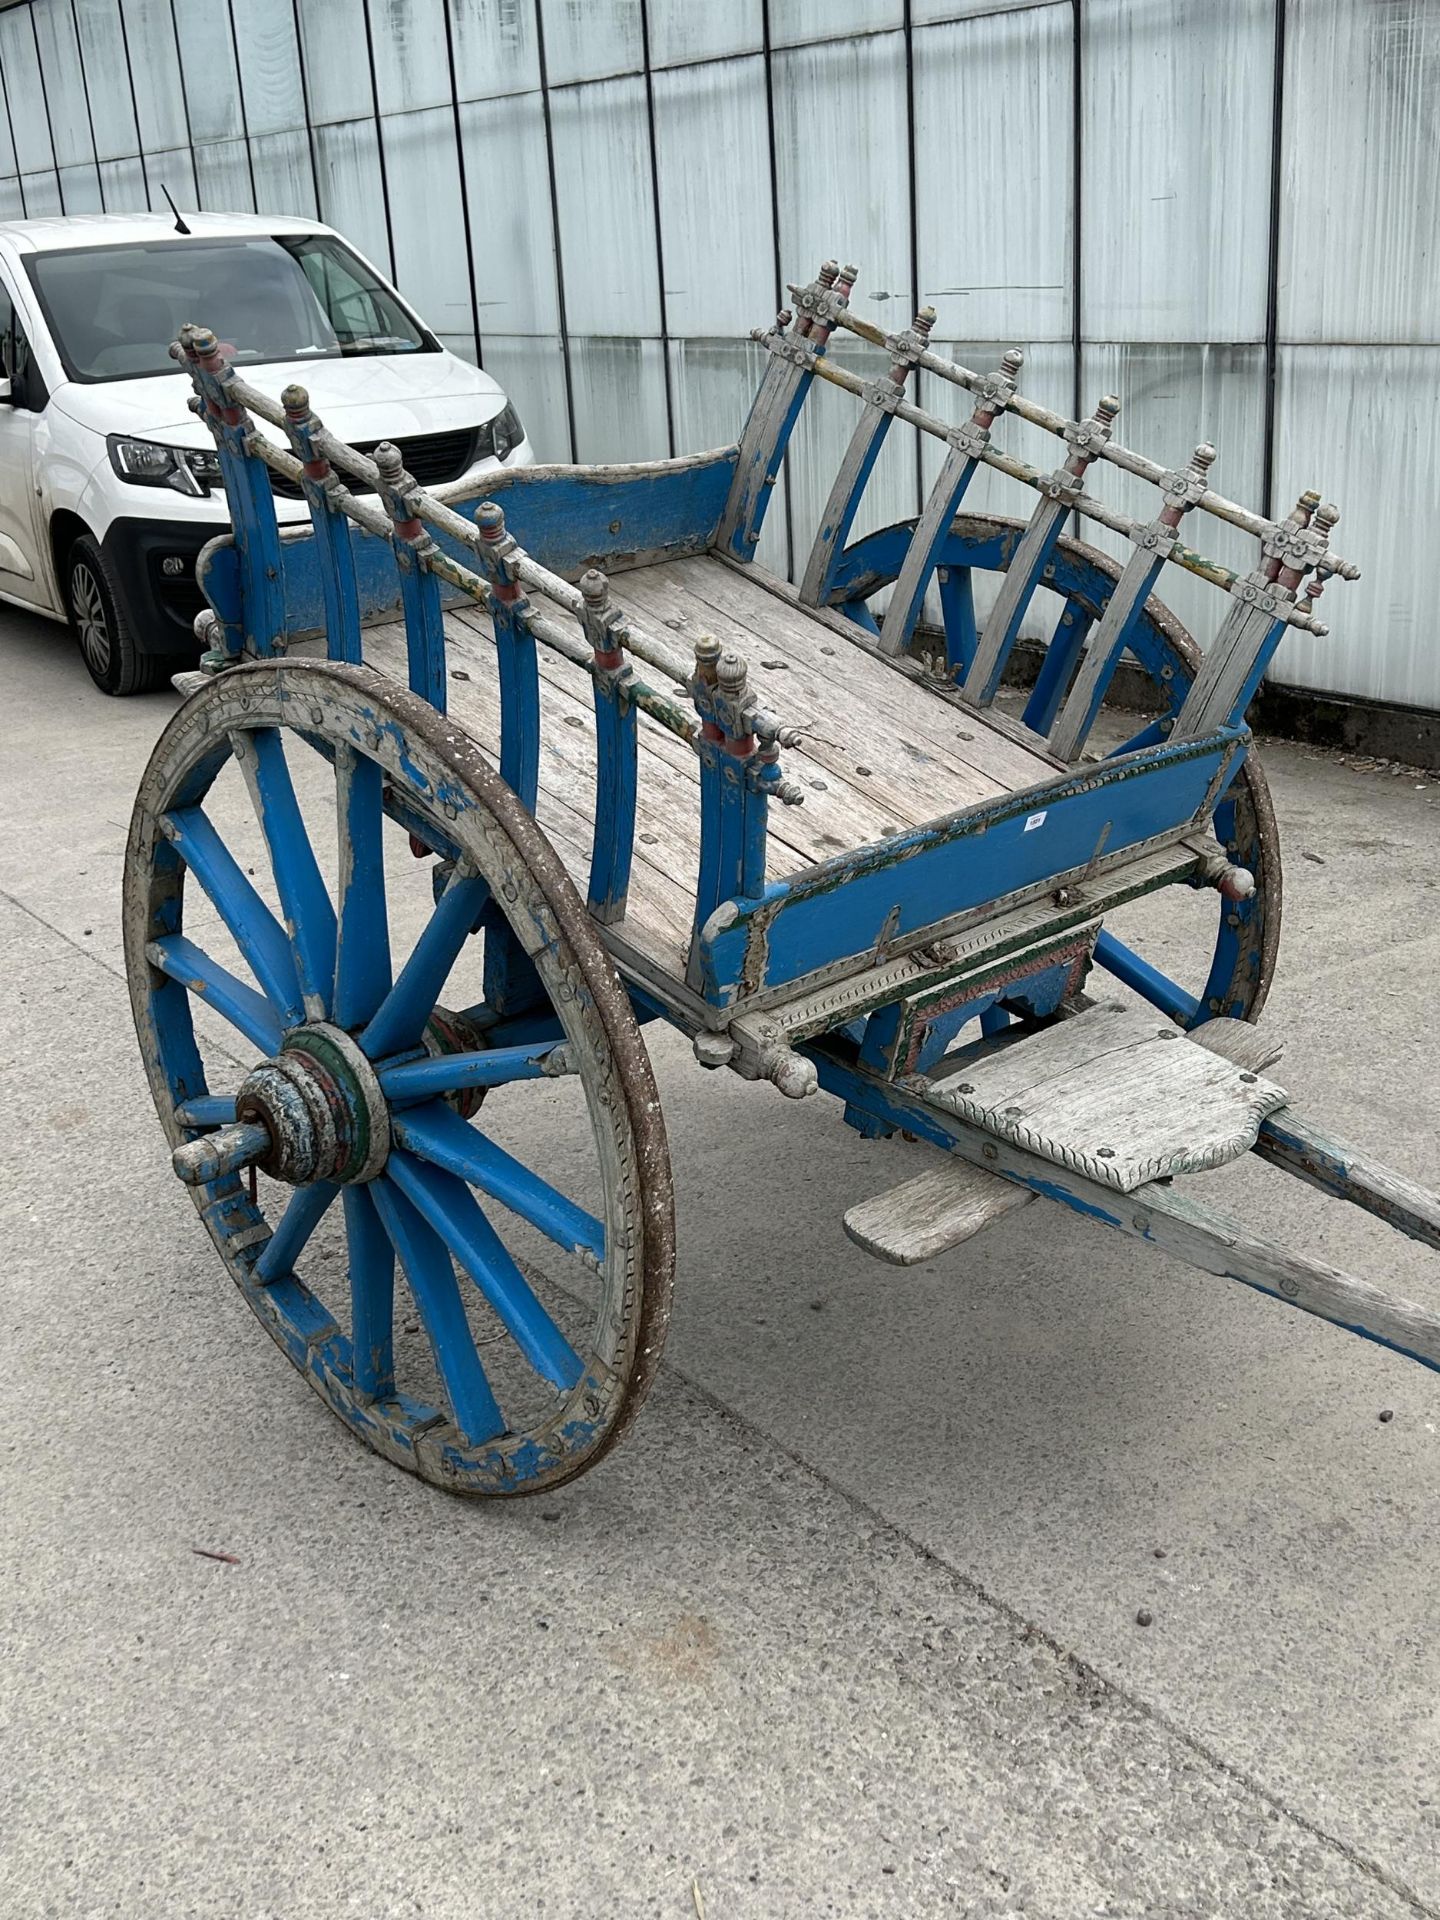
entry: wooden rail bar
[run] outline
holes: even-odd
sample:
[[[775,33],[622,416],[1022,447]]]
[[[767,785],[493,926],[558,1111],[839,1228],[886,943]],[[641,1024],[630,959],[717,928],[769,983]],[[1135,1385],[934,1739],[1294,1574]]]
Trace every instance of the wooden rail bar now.
[[[1196,504],[1198,509],[1254,535],[1262,538],[1271,530],[1271,521],[1214,491],[1206,490]],[[1164,486],[1168,470],[1160,464],[1112,440],[1101,452],[1099,457],[1151,483]],[[984,377],[928,348],[918,356],[916,364],[950,383],[974,392]],[[1061,438],[1072,423],[1064,416],[1018,393],[1009,404],[1008,412]],[[846,310],[837,316],[837,325],[874,345],[889,350],[890,338],[884,330]],[[1342,561],[1334,569],[1343,579],[1359,578],[1359,568]]]
[[[1230,593],[1243,575],[1178,542],[1169,557],[1172,563]],[[1134,541],[1143,530],[1143,523],[1081,492],[1073,502],[1075,512]],[[981,456],[983,463],[1040,492],[1049,477],[1025,461],[989,447]],[[901,400],[896,407],[896,415],[935,437],[948,441],[952,430],[946,422],[909,401]],[[867,390],[865,380],[823,359],[813,369],[816,377],[863,399]],[[1323,636],[1329,629],[1295,605],[1282,607],[1275,616],[1285,624]],[[1012,402],[1009,411],[1018,413],[1021,409]],[[751,337],[762,340],[764,336],[757,331]]]

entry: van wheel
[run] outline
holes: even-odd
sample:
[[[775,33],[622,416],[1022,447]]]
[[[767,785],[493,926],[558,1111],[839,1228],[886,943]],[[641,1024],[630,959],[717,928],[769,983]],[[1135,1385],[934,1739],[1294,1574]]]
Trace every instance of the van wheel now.
[[[66,600],[84,664],[97,687],[113,697],[149,691],[163,683],[173,663],[167,656],[139,652],[121,610],[102,555],[92,537],[80,536],[70,547],[66,562]]]

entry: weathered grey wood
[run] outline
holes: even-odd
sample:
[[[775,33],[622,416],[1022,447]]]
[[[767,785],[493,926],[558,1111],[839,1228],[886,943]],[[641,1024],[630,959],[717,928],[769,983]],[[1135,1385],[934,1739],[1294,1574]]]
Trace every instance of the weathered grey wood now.
[[[996,1220],[1027,1205],[1035,1196],[1028,1190],[953,1157],[847,1210],[842,1222],[846,1236],[875,1257],[894,1265],[909,1266],[927,1261],[969,1240]]]
[[[1278,1036],[1246,1021],[1221,1016],[1204,1022],[1189,1032],[1191,1041],[1229,1060],[1240,1068],[1261,1074],[1283,1056],[1284,1043]]]
[[[1387,1292],[1325,1263],[1278,1248],[1240,1222],[1205,1207],[1172,1188],[1146,1186],[1130,1196],[1132,1228],[1140,1236],[1206,1272],[1233,1279],[1394,1348],[1440,1370],[1440,1314]]]
[[[968,1063],[957,1078],[930,1087],[926,1097],[970,1123],[1123,1194],[1157,1178],[1214,1168],[1250,1150],[1262,1120],[1287,1100],[1284,1090],[1196,1044],[1156,1013],[1106,1001],[992,1056]]]
[[[1069,510],[1068,502],[1048,498],[1036,508],[1002,581],[996,601],[979,637],[976,654],[961,688],[967,700],[986,707],[993,696],[992,682],[998,682],[1006,650],[1008,629],[1020,616],[1025,602],[1034,590],[1033,575],[1039,558],[1057,522],[1061,521]]]
[[[1097,690],[1110,667],[1119,640],[1137,606],[1144,604],[1154,583],[1159,564],[1152,553],[1142,548],[1133,553],[1107,602],[1100,622],[1088,638],[1078,671],[1048,737],[1051,749],[1061,761],[1074,762],[1084,745],[1090,727],[1089,711]]]
[[[866,672],[878,676],[887,670],[859,655],[860,680],[852,678],[852,662],[822,631],[801,635],[771,618],[768,595],[747,622],[665,568],[635,578],[640,592],[632,597],[652,622],[660,621],[691,645],[704,632],[743,653],[767,703],[805,735],[800,749],[785,753],[786,770],[806,784],[802,760],[814,761],[814,773],[842,791],[856,826],[848,845],[933,818],[936,791],[962,794],[978,802],[1007,789],[975,770],[951,750],[957,730],[924,690],[892,675],[901,697],[892,701],[883,685],[872,698]],[[820,651],[829,642],[832,655]]]
[[[849,647],[882,662],[890,672],[922,688],[929,699],[955,713],[956,749],[971,765],[997,779],[1011,791],[1049,776],[1034,771],[1036,762],[1049,772],[1063,769],[1039,734],[994,706],[980,714],[952,681],[936,677],[910,656],[885,654],[878,640],[833,607],[818,607],[803,610],[810,620],[847,642]],[[795,589],[757,563],[743,564],[713,552],[705,558],[717,560],[721,570],[759,587],[784,606],[798,611]]]
[[[1440,1196],[1353,1146],[1338,1140],[1287,1105],[1269,1117],[1262,1125],[1255,1149],[1256,1153],[1322,1191],[1361,1207],[1416,1240],[1440,1249]]]
[[[1084,1215],[1217,1276],[1228,1277],[1310,1313],[1356,1331],[1440,1370],[1440,1314],[1384,1291],[1327,1264],[1281,1249],[1230,1217],[1202,1205],[1168,1185],[1145,1184],[1126,1196],[962,1122],[918,1081],[889,1085],[836,1059],[822,1044],[816,1051],[823,1087],[846,1095],[868,1091],[888,1101],[888,1112],[898,1126],[911,1117],[918,1130],[980,1167],[1070,1206]]]
[[[925,592],[935,567],[931,557],[940,538],[952,522],[979,457],[962,447],[950,446],[912,535],[894,585],[882,631],[881,650],[893,655],[905,650],[921,614]]]
[[[1267,633],[1279,613],[1233,601],[1219,630],[1207,650],[1179,714],[1172,736],[1176,740],[1195,738],[1227,721]]]

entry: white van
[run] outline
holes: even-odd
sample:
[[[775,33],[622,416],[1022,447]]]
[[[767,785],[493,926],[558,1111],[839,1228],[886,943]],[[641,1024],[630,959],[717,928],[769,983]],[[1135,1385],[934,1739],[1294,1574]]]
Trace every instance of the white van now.
[[[188,409],[190,381],[167,356],[180,325],[194,320],[215,328],[240,367],[265,366],[263,385],[276,396],[291,381],[308,387],[316,413],[345,440],[366,450],[391,439],[418,481],[441,494],[469,490],[486,470],[534,459],[520,420],[495,381],[446,350],[388,283],[333,230],[310,219],[189,213],[178,216],[85,216],[0,223],[0,598],[72,624],[91,678],[104,692],[124,695],[161,684],[194,647],[191,621],[202,605],[194,565],[202,546],[228,523],[212,436]],[[273,479],[281,524],[309,518],[298,489]]]

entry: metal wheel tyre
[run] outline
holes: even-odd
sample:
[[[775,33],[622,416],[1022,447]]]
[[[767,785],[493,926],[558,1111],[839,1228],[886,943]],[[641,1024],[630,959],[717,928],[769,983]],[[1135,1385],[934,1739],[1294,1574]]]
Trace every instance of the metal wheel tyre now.
[[[659,1363],[675,1262],[671,1177],[658,1097],[631,1006],[578,895],[535,821],[468,738],[427,704],[368,669],[294,660],[231,669],[186,701],[159,740],[137,797],[124,876],[127,968],[139,1038],[163,1128],[224,1263],[262,1323],[333,1411],[376,1450],[431,1482],[468,1494],[509,1495],[550,1488],[586,1470],[616,1441],[636,1411]],[[442,989],[483,956],[486,995],[459,1012],[439,1005]],[[534,1166],[502,1148],[491,1120],[517,1117]],[[408,882],[418,935],[391,954]],[[442,856],[434,892],[403,842]],[[585,1176],[597,1197],[592,1213],[559,1188]],[[253,974],[253,987],[216,956],[223,948]],[[549,1116],[570,1098],[569,1130]],[[333,883],[320,869],[335,847]]]
[[[1177,984],[1104,934],[1114,971],[1189,1027],[1221,1014],[1255,1021],[1263,1007],[1276,964],[1281,923],[1282,893],[1278,827],[1266,778],[1252,746],[1215,815],[1215,835],[1231,860],[1254,875],[1254,892],[1243,901],[1219,900],[1218,927],[1191,981]],[[1114,557],[1068,536],[1058,540],[1043,589],[1063,603],[1041,672],[1025,708],[1025,723],[1044,733],[1052,722],[1078,660],[1085,635],[1100,616],[1122,569]],[[1125,744],[1138,746],[1163,739],[1200,665],[1202,650],[1169,609],[1153,596],[1148,600],[1128,648],[1159,696],[1161,714]],[[953,523],[939,561],[966,605],[972,605],[972,573],[1002,573],[1010,566],[1026,524],[1004,516],[962,513]],[[834,601],[863,601],[897,576],[914,523],[907,522],[866,536],[849,547],[838,572]]]
[[[168,655],[141,652],[136,645],[111,584],[103,557],[95,541],[85,534],[71,545],[65,564],[65,587],[71,622],[86,669],[98,689],[112,696],[124,696],[153,689],[166,678],[174,662]]]

